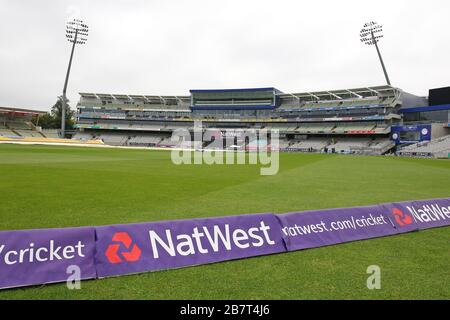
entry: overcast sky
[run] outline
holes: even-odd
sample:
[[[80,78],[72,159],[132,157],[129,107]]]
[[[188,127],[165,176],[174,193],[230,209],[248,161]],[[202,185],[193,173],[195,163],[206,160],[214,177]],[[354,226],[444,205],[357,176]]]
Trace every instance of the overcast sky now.
[[[79,92],[171,95],[189,95],[189,89],[259,87],[274,86],[284,92],[299,92],[338,89],[384,84],[384,78],[374,47],[364,46],[359,42],[359,31],[365,22],[373,20],[383,25],[385,36],[380,45],[393,85],[419,95],[427,95],[429,88],[450,86],[450,1],[446,0],[371,0],[317,0],[311,1],[289,0],[145,0],[100,0],[92,1],[38,0],[0,0],[0,105],[43,110],[49,110],[62,90],[71,47],[65,39],[65,21],[80,15],[91,28],[87,44],[76,48],[68,92],[72,107],[76,105]]]

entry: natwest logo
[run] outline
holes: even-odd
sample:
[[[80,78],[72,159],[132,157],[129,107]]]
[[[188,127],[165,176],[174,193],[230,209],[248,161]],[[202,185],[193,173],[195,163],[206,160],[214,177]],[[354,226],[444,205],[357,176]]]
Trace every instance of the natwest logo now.
[[[132,245],[133,241],[129,234],[126,232],[116,232],[112,238],[113,243],[109,245],[105,253],[105,257],[106,256],[110,263],[115,264],[121,263],[125,261],[128,262],[135,262],[139,260],[141,255],[141,250],[137,244]],[[126,250],[120,250],[122,246]]]
[[[413,223],[413,219],[411,216],[411,215],[405,213],[399,209],[398,208],[394,208],[393,207],[392,212],[394,215],[396,223],[401,227],[403,227],[409,225]]]

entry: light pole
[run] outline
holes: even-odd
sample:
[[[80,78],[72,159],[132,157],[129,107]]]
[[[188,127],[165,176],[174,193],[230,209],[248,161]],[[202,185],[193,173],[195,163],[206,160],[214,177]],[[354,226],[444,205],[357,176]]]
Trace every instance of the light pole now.
[[[62,102],[61,119],[61,137],[64,138],[65,136],[65,116],[67,104],[67,99],[66,95],[69,77],[75,48],[77,44],[81,45],[86,43],[88,35],[88,25],[84,24],[82,20],[78,19],[73,19],[72,21],[68,21],[66,25],[66,37],[68,41],[72,43],[71,53],[63,90]]]
[[[388,85],[392,85],[391,84],[384,62],[378,45],[379,40],[383,37],[382,30],[383,32],[383,27],[374,21],[366,23],[360,32],[361,41],[367,45],[375,45],[383,70],[386,80]]]

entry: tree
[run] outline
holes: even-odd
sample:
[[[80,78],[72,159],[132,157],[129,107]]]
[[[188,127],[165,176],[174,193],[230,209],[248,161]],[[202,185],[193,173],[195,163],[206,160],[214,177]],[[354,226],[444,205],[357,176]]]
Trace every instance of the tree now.
[[[63,101],[62,96],[59,96],[57,101],[52,108],[50,113],[46,114],[39,118],[38,125],[45,129],[61,129],[61,121],[62,109]],[[75,111],[71,110],[70,106],[67,104],[66,113],[66,129],[69,130],[73,129],[75,121],[74,122]]]
[[[59,128],[58,125],[55,120],[50,113],[46,113],[45,115],[41,116],[38,118],[34,119],[34,125],[37,125],[43,128],[44,129],[57,129]]]

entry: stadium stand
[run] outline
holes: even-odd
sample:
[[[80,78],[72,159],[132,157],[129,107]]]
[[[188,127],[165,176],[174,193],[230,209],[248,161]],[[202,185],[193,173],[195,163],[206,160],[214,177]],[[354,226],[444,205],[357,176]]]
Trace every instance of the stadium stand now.
[[[19,136],[24,137],[38,137],[42,138],[43,136],[39,132],[31,130],[14,130]]]
[[[162,135],[150,135],[138,134],[140,135],[134,135],[129,138],[127,146],[158,146],[161,142],[166,136]]]
[[[17,135],[15,133],[8,129],[0,129],[0,136],[7,137],[17,137]]]
[[[433,140],[429,142],[422,142],[417,144],[413,144],[402,148],[398,151],[398,155],[402,156],[413,157],[423,157],[444,158],[448,158],[450,153],[450,134],[441,138]]]
[[[348,138],[346,139],[336,139],[332,144],[328,145],[328,149],[334,150],[336,154],[337,153],[355,153],[355,150],[359,148],[364,147],[369,145],[370,140],[365,138]]]
[[[72,138],[75,140],[85,141],[89,140],[94,139],[93,133],[79,132],[77,132]]]
[[[46,129],[45,129],[40,132],[47,138],[59,138],[59,135],[58,130]]]
[[[289,147],[291,143],[291,142],[287,141],[289,140],[284,139],[280,139],[279,142],[279,150],[284,151],[286,151]]]
[[[289,151],[370,154],[380,155],[391,152],[396,145],[391,138],[391,127],[401,123],[402,119],[399,109],[419,104],[424,99],[412,95],[391,86],[376,86],[362,88],[287,94],[273,88],[218,90],[191,90],[189,96],[169,96],[80,93],[80,99],[77,106],[77,133],[75,139],[87,139],[98,138],[110,145],[162,147],[172,148],[178,145],[169,138],[173,131],[181,128],[193,131],[195,121],[202,121],[203,131],[213,129],[221,131],[252,129],[259,130],[278,130],[280,135],[280,149]],[[191,144],[184,142],[182,147],[213,149],[211,143],[197,143]],[[236,138],[234,148],[247,148],[252,145]]]
[[[172,148],[177,146],[178,144],[178,142],[171,141],[171,136],[170,136],[163,139],[159,142],[158,146],[163,147]]]
[[[24,109],[9,107],[0,107],[0,136],[5,137],[10,137],[14,138],[21,137],[33,137],[42,138],[44,137],[39,131],[33,124],[32,121],[36,119],[47,112]]]
[[[119,133],[111,132],[103,132],[98,135],[99,136],[94,136],[93,139],[101,140],[102,141],[106,144],[114,146],[120,146],[125,145],[129,138],[128,136]]]
[[[299,141],[295,141],[288,147],[289,151],[294,151],[313,152],[323,152],[323,151],[330,143],[330,141],[326,138],[308,138],[310,139]]]
[[[46,114],[46,112],[8,107],[0,107],[0,143],[15,143],[38,144],[60,144],[64,145],[69,144],[73,145],[78,144],[100,145],[103,144],[101,140],[92,140],[92,134],[86,135],[86,141],[84,141],[73,139],[63,139],[59,138],[58,130],[43,130],[39,127],[34,125],[33,123],[39,123],[39,116]],[[118,136],[122,136],[122,133],[112,133]],[[77,132],[78,135],[82,133]]]

